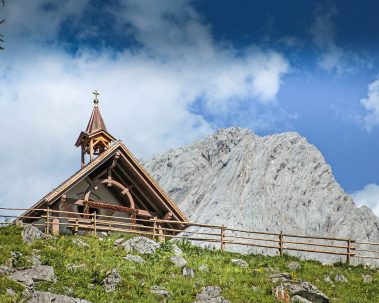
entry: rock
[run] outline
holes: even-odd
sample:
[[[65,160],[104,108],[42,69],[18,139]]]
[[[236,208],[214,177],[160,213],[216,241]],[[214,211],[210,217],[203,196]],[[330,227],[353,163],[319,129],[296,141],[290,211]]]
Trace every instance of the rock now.
[[[180,256],[184,253],[183,252],[176,244],[173,244],[172,247],[172,252],[173,252],[175,256]]]
[[[288,283],[282,284],[288,292],[289,293],[291,297],[296,295],[306,299],[312,302],[313,303],[329,303],[329,298],[324,294],[315,286],[308,282],[299,282],[297,283]]]
[[[136,263],[143,263],[146,261],[143,258],[137,255],[133,255],[129,254],[127,256],[123,257],[123,259]]]
[[[31,225],[25,225],[21,233],[23,241],[26,243],[31,244],[33,241],[41,239],[49,238],[52,236],[49,236],[40,231],[39,229]]]
[[[104,278],[103,283],[105,290],[105,292],[110,293],[115,291],[117,284],[119,284],[120,283],[122,278],[121,277],[117,270],[118,269],[112,269],[112,270],[106,273],[106,277]]]
[[[72,243],[80,247],[87,248],[89,248],[89,245],[83,240],[79,238],[76,238],[72,240]]]
[[[220,130],[206,138],[176,149],[172,149],[159,155],[144,163],[144,167],[169,195],[192,222],[199,222],[251,230],[265,230],[279,233],[281,227],[285,227],[285,231],[296,234],[323,235],[333,234],[336,238],[345,238],[349,236],[365,241],[379,242],[379,219],[366,207],[357,207],[352,199],[335,180],[331,169],[318,149],[297,133],[291,132],[261,137],[254,134],[248,129],[234,127]],[[340,257],[322,254],[314,254],[307,252],[287,252],[294,255],[301,255],[329,263],[338,262]],[[228,249],[237,251],[273,253],[272,249],[258,248],[254,249],[240,245],[233,245]],[[199,228],[195,231],[205,231]],[[287,211],[282,211],[284,206]]]
[[[41,256],[39,255],[33,254],[31,258],[32,267],[33,266],[37,266],[42,265],[41,260]]]
[[[6,275],[10,273],[14,272],[14,269],[4,265],[0,265],[0,275]]]
[[[32,294],[32,298],[26,303],[53,303],[51,302],[58,303],[92,303],[86,300],[75,298],[62,295],[58,295],[47,292],[41,292],[37,291]]]
[[[272,274],[268,276],[272,283],[286,282],[291,281],[292,279],[291,275],[288,273],[280,273],[278,274]]]
[[[6,294],[12,297],[15,297],[17,295],[15,291],[13,289],[9,288],[7,289],[6,290]]]
[[[221,288],[217,286],[206,286],[208,287],[203,287],[201,292],[196,295],[197,300],[195,303],[229,303],[231,302],[227,300],[223,298],[225,297],[220,296],[221,292]]]
[[[35,267],[18,271],[16,271],[9,276],[12,279],[16,281],[24,284],[29,287],[33,286],[34,282],[39,281],[41,281],[56,282],[56,278],[53,267],[51,266],[45,265],[41,265]]]
[[[125,239],[123,238],[118,238],[120,239],[116,239],[114,243],[115,246],[120,246],[121,244]]]
[[[371,283],[373,281],[373,277],[370,275],[362,275],[363,282],[366,283]]]
[[[301,269],[301,264],[298,262],[290,262],[287,266],[288,269],[292,271],[296,271],[300,269]]]
[[[199,265],[198,269],[200,270],[198,271],[204,272],[208,272],[209,270],[208,266],[204,264],[200,264],[202,265]]]
[[[154,285],[150,288],[150,292],[157,295],[162,296],[167,296],[169,295],[169,291],[162,287],[155,285]]]
[[[332,280],[329,275],[328,275],[324,277],[324,281],[327,283],[332,284],[330,285],[334,285],[334,284]]]
[[[291,298],[291,302],[306,303],[312,303],[312,302],[300,296],[296,295]]]
[[[85,264],[74,264],[70,263],[66,265],[66,269],[69,271],[72,271],[83,270],[87,268]]]
[[[335,278],[336,283],[337,282],[346,283],[348,282],[347,278],[343,275],[341,274],[337,274]]]
[[[161,246],[156,242],[146,237],[143,237],[139,236],[128,240],[120,244],[124,249],[127,252],[136,252],[142,254],[152,254]]]
[[[248,263],[245,261],[241,259],[232,259],[231,262],[232,265],[238,266],[242,268],[246,268],[248,267]]]
[[[182,272],[183,276],[190,278],[194,278],[194,270],[191,268],[185,266],[184,268],[183,266]]]
[[[171,264],[172,262],[175,266],[180,267],[185,267],[183,266],[187,265],[187,261],[184,258],[176,256],[172,256],[174,257],[170,257]]]

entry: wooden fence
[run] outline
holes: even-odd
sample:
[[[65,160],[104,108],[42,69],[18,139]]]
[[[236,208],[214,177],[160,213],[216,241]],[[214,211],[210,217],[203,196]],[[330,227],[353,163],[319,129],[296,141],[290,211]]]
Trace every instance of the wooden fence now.
[[[17,212],[29,210],[17,208],[0,208],[0,225],[23,224],[21,221],[35,220],[31,224],[43,230],[48,234],[55,234],[71,232],[74,234],[79,233],[96,235],[100,232],[113,233],[131,233],[149,236],[154,239],[160,241],[167,239],[183,239],[216,245],[222,250],[226,250],[226,246],[239,246],[252,247],[273,252],[281,256],[286,252],[294,251],[309,254],[322,254],[340,256],[348,265],[353,258],[379,260],[379,243],[359,241],[352,239],[292,234],[282,232],[278,233],[232,228],[221,225],[215,225],[167,220],[162,220],[157,218],[145,219],[139,219],[105,215],[94,213],[87,214],[49,209],[33,209],[39,215],[22,217]]]

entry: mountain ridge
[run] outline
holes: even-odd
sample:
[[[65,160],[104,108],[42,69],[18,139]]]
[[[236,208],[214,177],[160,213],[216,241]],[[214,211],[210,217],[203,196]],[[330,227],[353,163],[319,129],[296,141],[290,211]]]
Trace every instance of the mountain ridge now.
[[[294,232],[304,234],[327,235],[363,240],[379,241],[379,218],[367,207],[357,207],[351,197],[345,192],[334,178],[331,167],[326,162],[321,152],[297,132],[290,132],[259,137],[249,130],[237,127],[220,130],[206,138],[155,156],[144,163],[146,168],[185,214],[194,222],[209,223],[259,230]]]

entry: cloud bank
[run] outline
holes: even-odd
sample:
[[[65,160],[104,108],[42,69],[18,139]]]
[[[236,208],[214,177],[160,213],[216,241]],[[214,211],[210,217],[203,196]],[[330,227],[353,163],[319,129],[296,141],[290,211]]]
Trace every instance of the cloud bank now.
[[[375,184],[368,184],[361,190],[352,193],[352,197],[359,207],[360,206],[364,205],[372,209],[375,215],[379,217],[379,185]]]
[[[214,130],[214,126],[203,113],[192,110],[194,103],[201,102],[206,110],[225,114],[237,104],[259,104],[263,106],[274,106],[284,77],[289,71],[290,66],[287,59],[278,51],[262,49],[254,44],[239,51],[226,41],[215,41],[210,28],[188,1],[166,1],[158,3],[149,1],[121,1],[119,6],[106,5],[104,12],[114,20],[113,27],[125,32],[125,38],[137,42],[133,46],[115,49],[102,40],[98,45],[80,45],[77,52],[71,52],[61,37],[64,24],[68,22],[76,26],[75,37],[80,40],[99,35],[98,24],[82,28],[80,24],[91,4],[85,1],[50,2],[46,1],[30,1],[26,3],[9,2],[7,6],[6,51],[0,64],[0,77],[3,88],[0,93],[0,127],[8,133],[0,143],[0,149],[7,152],[7,157],[1,157],[0,206],[29,206],[59,182],[79,168],[79,153],[73,146],[77,135],[86,125],[92,107],[90,94],[95,88],[101,92],[100,107],[110,133],[123,140],[140,157],[147,157],[154,153],[192,141]]]
[[[368,88],[367,97],[360,100],[361,103],[366,110],[366,114],[363,118],[363,125],[367,128],[365,129],[370,130],[375,126],[379,125],[379,78],[368,85]]]

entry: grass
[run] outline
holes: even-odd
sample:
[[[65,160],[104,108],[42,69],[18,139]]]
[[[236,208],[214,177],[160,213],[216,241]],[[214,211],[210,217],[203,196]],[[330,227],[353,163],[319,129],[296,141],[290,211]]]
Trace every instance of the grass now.
[[[172,265],[169,260],[171,253],[170,243],[165,244],[153,255],[143,256],[147,262],[140,264],[131,263],[121,258],[127,254],[112,244],[120,235],[107,236],[103,241],[93,237],[79,237],[88,244],[90,248],[82,248],[72,242],[74,236],[62,236],[57,239],[40,240],[31,245],[26,245],[22,242],[19,229],[12,227],[0,228],[0,264],[8,264],[12,252],[20,252],[14,266],[20,268],[29,266],[28,261],[34,250],[39,250],[38,254],[42,256],[42,263],[53,266],[58,279],[56,283],[50,282],[40,282],[36,284],[35,289],[60,294],[65,294],[98,303],[113,302],[134,302],[143,303],[162,302],[162,298],[149,292],[151,286],[158,285],[166,288],[171,293],[166,302],[194,302],[197,294],[203,286],[214,285],[220,286],[224,297],[234,303],[275,302],[271,290],[274,285],[268,278],[271,268],[283,272],[288,272],[287,266],[290,261],[298,261],[303,267],[299,270],[290,274],[295,278],[310,282],[331,298],[331,302],[352,303],[379,302],[379,271],[366,269],[361,266],[349,267],[344,265],[326,266],[314,261],[305,261],[292,257],[268,257],[260,255],[243,255],[200,248],[184,242],[178,244],[184,252],[183,256],[188,262],[188,266],[195,269],[195,278],[191,279],[183,276],[180,269]],[[123,278],[114,293],[105,293],[102,283],[107,271],[116,268]],[[0,302],[13,302],[12,298],[5,293],[11,287],[19,297],[23,290],[22,286],[0,275]],[[333,286],[324,281],[324,276],[328,275],[333,279],[336,274],[342,274],[348,279],[349,283],[339,283],[335,282]],[[231,258],[241,258],[249,263],[249,267],[245,269],[230,265]],[[371,283],[363,283],[362,274],[371,275],[375,280]],[[68,264],[85,265],[73,272],[67,269]],[[207,265],[208,273],[197,270],[199,265]],[[259,287],[255,291],[252,286]]]

